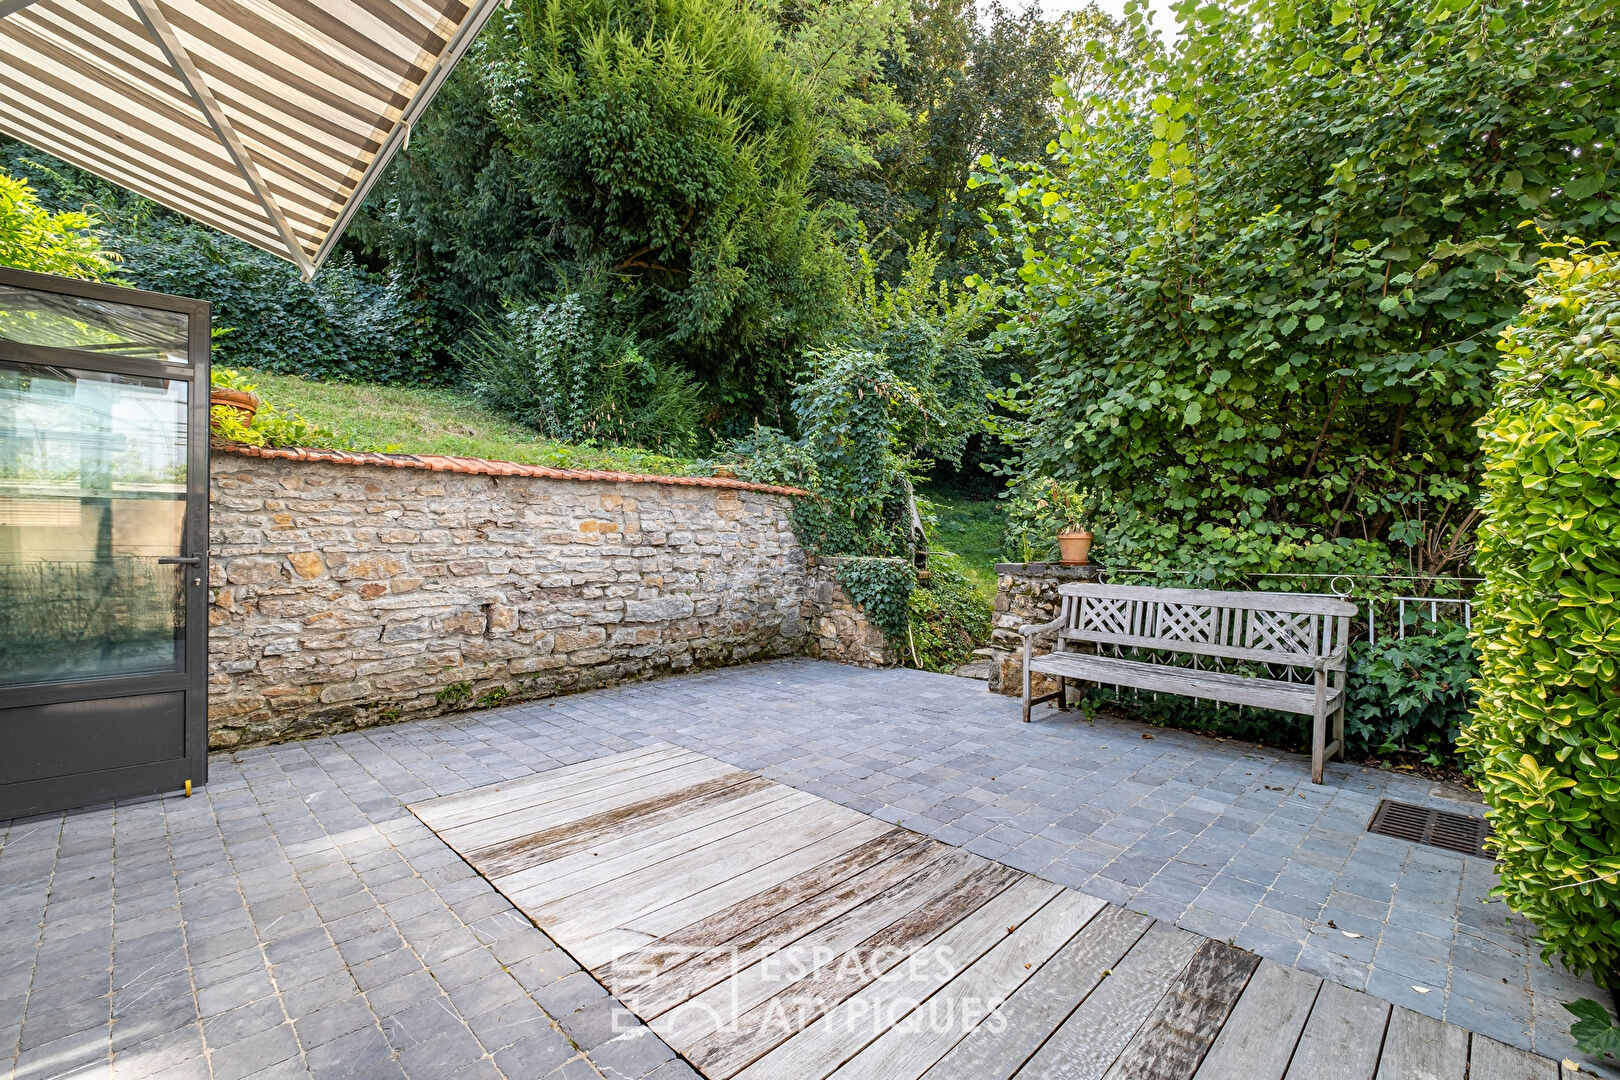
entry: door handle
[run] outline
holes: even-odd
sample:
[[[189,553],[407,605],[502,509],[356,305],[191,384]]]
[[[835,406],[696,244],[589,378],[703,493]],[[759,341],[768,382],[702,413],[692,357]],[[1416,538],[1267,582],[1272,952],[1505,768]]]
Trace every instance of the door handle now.
[[[157,561],[159,565],[185,565],[196,566],[200,565],[202,560],[200,556],[191,556],[187,557],[175,556],[173,557],[159,557]]]

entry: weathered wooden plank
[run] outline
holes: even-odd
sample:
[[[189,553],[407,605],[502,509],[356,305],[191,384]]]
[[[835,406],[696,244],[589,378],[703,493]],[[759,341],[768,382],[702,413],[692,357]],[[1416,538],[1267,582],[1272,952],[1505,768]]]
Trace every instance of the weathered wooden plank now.
[[[724,1032],[711,1031],[682,1051],[711,1077],[731,1076],[911,957],[935,939],[1026,875],[984,860],[964,877],[937,891],[885,926],[880,918],[871,921],[880,928],[850,948],[835,952],[831,950],[771,962],[766,979],[742,987],[735,1007],[727,1004],[731,1021]],[[723,983],[710,1001],[726,1002]],[[736,1006],[752,1004],[745,1012]]]
[[[699,955],[692,955],[690,946],[672,946],[687,953],[685,963],[674,964],[655,979],[615,983],[602,973],[598,977],[645,1019],[655,1017],[811,935],[836,934],[837,928],[828,925],[895,886],[921,881],[952,849],[936,842],[922,842],[869,870],[809,893],[799,903],[728,938],[716,940]],[[751,912],[752,898],[725,910]],[[648,952],[671,947],[669,938],[663,938]],[[615,961],[613,971],[629,970],[628,966]],[[969,865],[954,858],[945,867]],[[807,875],[796,875],[793,881],[803,882]],[[691,942],[692,935],[683,930],[682,937]]]
[[[1558,1063],[1550,1059],[1538,1056],[1475,1033],[1471,1038],[1469,1080],[1559,1080],[1560,1067]]]
[[[737,1075],[752,1080],[821,1080],[890,1028],[912,1004],[944,985],[961,966],[975,961],[1033,913],[1063,890],[1027,875],[917,951],[906,962],[889,971]],[[720,1080],[725,1080],[726,1073],[712,1073]]]
[[[1374,1080],[1391,1008],[1389,1004],[1348,988],[1329,982],[1322,985],[1302,1033],[1285,1080],[1318,1080],[1329,1075],[1338,1080]]]
[[[628,918],[729,880],[744,871],[771,861],[812,841],[848,828],[862,817],[807,793],[794,792],[777,805],[789,807],[784,813],[771,815],[747,828],[693,848],[657,864],[556,897],[543,885],[510,893],[511,900],[537,921],[546,924],[560,943],[587,937],[622,923]],[[731,899],[732,903],[749,894],[736,892]]]
[[[693,786],[589,816],[562,825],[470,851],[466,857],[488,878],[502,877],[595,846],[618,837],[646,831],[712,804],[778,785],[753,773],[736,771]]]
[[[1082,679],[1226,702],[1310,714],[1315,711],[1315,688],[1313,684],[1285,682],[1077,653],[1051,653],[1032,660],[1030,670]]]
[[[1261,962],[1196,1073],[1197,1080],[1282,1080],[1323,982],[1319,977],[1266,960]]]
[[[1358,613],[1355,605],[1336,597],[1311,594],[1162,588],[1146,586],[1108,585],[1089,583],[1067,583],[1059,586],[1060,595],[1078,596],[1247,609],[1354,617]]]
[[[590,786],[539,806],[521,806],[452,828],[434,827],[436,834],[459,850],[475,850],[640,800],[678,791],[735,771],[731,767],[715,761],[700,758],[692,761],[683,761],[654,773],[610,778],[600,786]]]
[[[628,777],[651,774],[701,759],[700,754],[666,745],[659,747],[551,770],[515,780],[416,804],[410,808],[433,829],[445,831],[515,809],[542,805]]]
[[[1014,875],[992,874],[988,861],[968,853],[947,849],[940,857],[897,881],[889,881],[869,899],[782,949],[749,958],[754,961],[696,995],[679,996],[689,987],[680,982],[658,987],[646,1018],[657,1016],[650,1026],[676,1048],[690,1047],[715,1028],[718,1013],[740,1018],[734,1027],[746,1026],[742,1016],[771,999],[790,992],[801,999],[811,993],[803,984],[853,951],[874,952],[880,940],[893,952],[921,943],[946,928],[945,918],[965,914],[964,895],[969,904],[986,900],[992,884],[1005,888]],[[825,1000],[832,992],[825,981],[812,984],[814,995]],[[690,1008],[672,1008],[691,997]],[[864,963],[856,974],[867,974]]]
[[[709,985],[706,972],[713,970],[715,982],[731,967],[733,957],[747,956],[755,948],[777,949],[868,898],[877,890],[870,875],[898,870],[906,874],[942,856],[948,847],[896,826],[861,846],[727,907],[642,949],[622,956],[593,973],[613,994],[634,996],[680,971],[701,990]]]
[[[1468,1033],[1462,1029],[1397,1006],[1391,1015],[1376,1080],[1463,1080],[1467,1071]]]
[[[594,971],[618,957],[685,928],[755,894],[854,849],[887,831],[887,823],[867,818],[848,829],[833,834],[706,889],[646,912],[631,914],[615,926],[599,934],[574,939],[567,948],[586,970]]]
[[[977,1027],[927,1072],[925,1080],[1008,1080],[1061,1023],[1082,1002],[1141,937],[1153,920],[1111,905],[1093,919],[1084,930],[998,1008],[1000,1022],[986,1022]]]
[[[886,1080],[918,1080],[971,1030],[982,1022],[1079,932],[1105,905],[1101,900],[1066,890],[1041,908],[907,1016],[833,1074],[835,1078],[882,1077]]]
[[[418,802],[410,808],[424,819],[450,826],[470,819],[459,816],[468,808],[478,808],[478,814],[486,806],[499,804],[503,799],[527,797],[536,791],[542,795],[559,786],[610,773],[644,759],[665,758],[692,752],[668,743],[659,743],[571,765],[559,766],[536,773]]]
[[[697,848],[822,803],[816,796],[773,785],[703,809],[686,821],[667,822],[646,831],[610,840],[600,848],[591,848],[493,880],[503,892],[536,907],[621,879]]]
[[[1069,640],[1134,648],[1163,649],[1181,653],[1209,656],[1226,659],[1276,664],[1287,664],[1298,667],[1310,666],[1316,659],[1325,654],[1313,648],[1290,650],[1224,644],[1218,641],[1191,641],[1180,638],[1153,637],[1083,628],[1065,632],[1064,636]]]
[[[1100,1080],[1190,960],[1200,938],[1164,923],[1153,923],[1106,979],[1075,1009],[1033,1057],[1015,1075],[1023,1080]]]
[[[1197,1069],[1259,964],[1259,957],[1217,940],[1205,940],[1197,949],[1185,969],[1106,1075],[1107,1080],[1189,1080]]]

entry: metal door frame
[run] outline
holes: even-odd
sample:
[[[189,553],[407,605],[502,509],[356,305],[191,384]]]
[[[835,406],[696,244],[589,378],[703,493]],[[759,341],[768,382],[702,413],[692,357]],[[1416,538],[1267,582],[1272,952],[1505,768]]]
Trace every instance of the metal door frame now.
[[[184,756],[180,759],[0,785],[0,820],[93,805],[207,782],[207,734],[209,542],[209,462],[211,305],[205,301],[0,267],[0,285],[188,315],[188,364],[126,358],[73,349],[25,345],[0,339],[0,360],[44,364],[128,375],[188,378],[192,383],[187,405],[187,503],[183,532],[188,550],[181,554],[201,558],[195,567],[183,567],[186,622],[183,672],[113,677],[0,689],[0,709],[178,691],[184,693]]]

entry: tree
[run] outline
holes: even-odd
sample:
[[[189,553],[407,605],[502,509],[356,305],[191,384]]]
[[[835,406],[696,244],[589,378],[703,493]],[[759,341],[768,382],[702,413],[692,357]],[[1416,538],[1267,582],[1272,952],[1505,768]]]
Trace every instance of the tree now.
[[[0,171],[28,177],[40,207],[56,212],[54,220],[94,220],[94,246],[105,246],[104,259],[115,260],[120,282],[146,289],[208,300],[213,307],[214,361],[221,366],[239,365],[333,380],[369,380],[408,384],[435,380],[420,305],[407,296],[386,267],[375,277],[364,272],[345,251],[334,257],[311,282],[305,282],[291,264],[24,145],[0,137]]]
[[[1620,40],[1614,9],[1550,0],[1519,4],[1412,0],[1371,10],[1318,1],[1294,4],[1257,0],[1231,9],[1182,3],[1186,33],[1174,55],[1140,64],[1115,56],[1097,93],[1059,87],[1064,124],[1047,164],[1000,164],[986,176],[1003,197],[997,233],[1010,268],[1007,339],[1036,357],[1032,379],[1008,399],[1023,415],[1011,429],[1025,471],[1090,483],[1118,514],[1109,540],[1116,560],[1190,565],[1214,576],[1269,569],[1374,570],[1399,559],[1420,575],[1456,572],[1470,556],[1480,446],[1472,424],[1488,406],[1492,340],[1520,306],[1531,265],[1521,221],[1610,239],[1620,230],[1620,205],[1610,195],[1620,90],[1604,70]]]
[[[100,221],[84,212],[66,210],[53,213],[42,206],[33,188],[25,181],[0,172],[0,265],[42,273],[91,280],[102,280],[112,272],[114,255],[103,248],[101,238],[96,231]]]
[[[884,266],[892,275],[899,272],[899,255],[926,232],[936,235],[945,255],[941,274],[952,279],[987,270],[989,253],[981,212],[995,206],[994,191],[968,190],[969,178],[981,155],[1014,162],[1039,161],[1057,128],[1057,109],[1050,92],[1053,78],[1087,81],[1095,63],[1082,49],[1090,38],[1118,39],[1119,27],[1093,4],[1060,20],[1046,21],[1035,4],[1015,12],[996,0],[982,8],[969,0],[916,0],[903,51],[895,52],[886,73],[917,125],[911,157],[894,181],[911,214],[886,248],[895,252]]]

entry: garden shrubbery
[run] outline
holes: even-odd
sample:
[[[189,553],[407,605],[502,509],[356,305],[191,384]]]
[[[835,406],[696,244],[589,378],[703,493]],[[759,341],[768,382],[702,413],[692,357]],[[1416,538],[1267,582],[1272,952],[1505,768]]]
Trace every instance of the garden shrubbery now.
[[[1495,407],[1479,424],[1484,443],[1484,516],[1476,564],[1487,580],[1478,595],[1475,629],[1480,655],[1479,704],[1460,741],[1491,807],[1502,899],[1536,923],[1547,955],[1558,954],[1577,972],[1592,969],[1613,987],[1620,976],[1620,260],[1610,253],[1578,249],[1542,269],[1522,317],[1503,334]]]
[[[923,670],[949,672],[969,661],[975,648],[989,639],[992,613],[990,604],[962,569],[961,560],[951,553],[936,553],[929,558],[929,579],[912,591],[909,598],[909,611],[912,636],[908,644],[914,652],[914,660]]]

